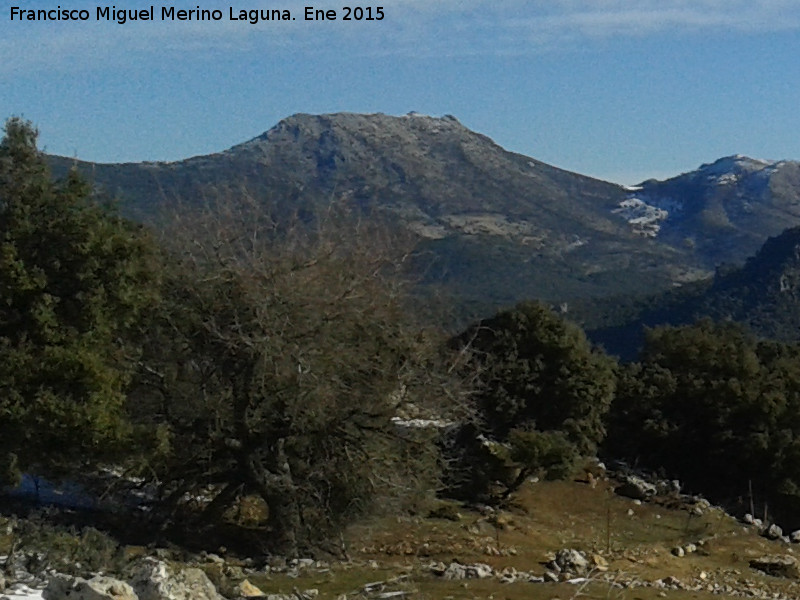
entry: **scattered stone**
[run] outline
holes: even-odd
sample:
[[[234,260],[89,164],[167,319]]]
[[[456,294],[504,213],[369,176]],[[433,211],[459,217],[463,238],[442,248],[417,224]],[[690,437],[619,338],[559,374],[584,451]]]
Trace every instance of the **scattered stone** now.
[[[753,568],[774,576],[784,577],[794,579],[800,578],[800,570],[794,557],[787,555],[770,555],[750,560],[750,566]]]
[[[552,569],[558,572],[579,575],[585,575],[589,570],[589,562],[584,554],[578,550],[570,549],[562,549],[557,552],[554,559],[550,565]]]
[[[800,543],[800,530],[796,530],[791,533],[789,537],[792,544],[793,543]]]
[[[225,560],[218,555],[213,553],[203,553],[202,556],[206,561],[219,564],[224,564]]]
[[[783,532],[781,528],[776,524],[771,524],[767,529],[764,534],[765,537],[772,540],[778,540],[783,536]]]
[[[459,563],[453,562],[440,573],[443,578],[449,580],[478,579],[485,579],[493,576],[494,572],[491,566],[481,563],[477,563],[470,565],[464,565]],[[437,569],[433,571],[438,572],[441,570]]]
[[[622,484],[615,489],[615,493],[622,496],[634,499],[642,500],[646,500],[656,495],[657,491],[654,485],[635,475],[627,475]]]
[[[222,600],[215,587],[203,571],[197,568],[188,568],[175,572],[166,563],[149,557],[144,559],[134,567],[130,580],[132,586],[140,600]]]
[[[129,584],[119,580],[108,577],[98,576],[94,577],[88,581],[82,578],[61,574],[56,574],[51,577],[47,586],[42,593],[43,600],[138,600],[137,595]]]
[[[671,552],[674,556],[679,557],[684,557],[685,555],[685,551],[683,547],[674,547]]]
[[[742,522],[749,525],[753,525],[755,522],[755,520],[752,514],[748,513],[746,513],[742,519]]]
[[[656,487],[657,495],[662,496],[675,496],[680,495],[681,485],[679,480],[675,479],[670,481],[660,480],[656,483]]]
[[[607,560],[599,554],[593,554],[591,558],[591,562],[593,569],[603,572],[608,571],[609,566]]]
[[[694,503],[703,510],[710,509],[712,506],[709,500],[705,498],[698,496],[694,496],[693,499]]]
[[[685,554],[688,554],[693,553],[697,551],[697,545],[693,543],[689,543],[683,547]]]
[[[265,595],[264,592],[254,585],[249,581],[250,580],[245,579],[234,588],[234,592],[237,596],[246,598],[257,597]]]

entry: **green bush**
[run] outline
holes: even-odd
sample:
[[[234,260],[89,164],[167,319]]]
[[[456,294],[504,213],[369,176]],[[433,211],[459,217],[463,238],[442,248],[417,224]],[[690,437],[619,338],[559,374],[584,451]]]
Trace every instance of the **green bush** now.
[[[497,469],[488,467],[487,463],[500,461],[516,467],[516,475],[501,482],[506,488],[505,495],[517,487],[529,474],[536,473],[550,477],[567,473],[576,457],[593,455],[605,434],[603,418],[613,398],[616,378],[614,361],[592,347],[580,328],[564,320],[547,307],[537,303],[522,303],[515,308],[478,323],[459,336],[454,342],[468,359],[465,371],[477,378],[476,406],[478,418],[477,430],[486,436],[487,442],[471,445],[473,450],[462,455],[462,462],[468,463],[473,475],[470,485],[477,492],[493,479]],[[492,447],[497,449],[487,454],[486,449]]]
[[[617,396],[609,416],[609,437],[605,448],[611,454],[627,458],[654,469],[661,468],[672,476],[679,477],[694,489],[724,497],[747,496],[750,485],[760,499],[767,500],[772,509],[784,508],[784,516],[800,523],[800,515],[791,516],[800,506],[800,345],[758,340],[740,326],[703,321],[693,326],[659,328],[649,331],[640,361],[625,368],[620,375]]]
[[[78,473],[88,462],[129,455],[126,441],[130,432],[124,413],[125,388],[135,364],[139,319],[157,303],[158,281],[154,246],[145,233],[92,200],[90,186],[73,171],[62,181],[53,181],[44,158],[36,146],[38,131],[21,119],[9,119],[0,146],[0,417],[0,483],[12,483],[23,470],[52,476]]]

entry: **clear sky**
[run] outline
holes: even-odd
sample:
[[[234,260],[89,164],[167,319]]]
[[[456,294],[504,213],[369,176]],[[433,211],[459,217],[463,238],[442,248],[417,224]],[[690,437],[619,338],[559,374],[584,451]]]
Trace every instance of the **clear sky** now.
[[[149,8],[150,3],[119,0],[113,6],[78,0],[0,0],[0,116],[22,115],[39,126],[41,146],[49,152],[102,162],[173,160],[219,151],[256,136],[293,113],[362,112],[449,114],[506,148],[564,168],[626,184],[678,174],[735,152],[766,159],[800,159],[800,0],[385,0],[381,3],[282,0],[177,1],[154,4],[155,21],[120,23],[95,19],[98,5],[129,9]],[[11,7],[27,9],[88,9],[90,20],[74,22],[11,21]],[[161,21],[161,7],[219,9],[224,17],[218,21]],[[230,20],[230,10],[287,9],[297,20],[258,23]],[[343,21],[343,6],[384,7],[382,21]],[[308,22],[303,19],[305,6],[336,9],[337,21]]]

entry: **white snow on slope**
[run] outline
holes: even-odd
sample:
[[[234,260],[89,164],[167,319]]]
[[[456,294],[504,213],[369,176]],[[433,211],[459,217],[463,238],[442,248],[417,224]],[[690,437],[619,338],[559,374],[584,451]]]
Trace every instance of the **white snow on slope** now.
[[[661,223],[667,219],[669,215],[669,211],[665,209],[649,204],[643,200],[634,196],[630,196],[619,203],[619,207],[611,212],[620,216],[630,224],[634,232],[645,237],[656,237],[661,228]]]

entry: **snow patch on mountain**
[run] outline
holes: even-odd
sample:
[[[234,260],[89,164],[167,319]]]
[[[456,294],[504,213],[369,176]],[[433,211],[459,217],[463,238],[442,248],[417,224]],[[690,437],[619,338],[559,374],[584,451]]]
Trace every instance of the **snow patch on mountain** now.
[[[682,203],[668,198],[651,199],[646,197],[641,197],[631,193],[627,198],[619,203],[618,208],[611,211],[629,223],[634,233],[645,237],[656,238],[664,222],[668,219],[671,213],[678,212],[683,209]]]

